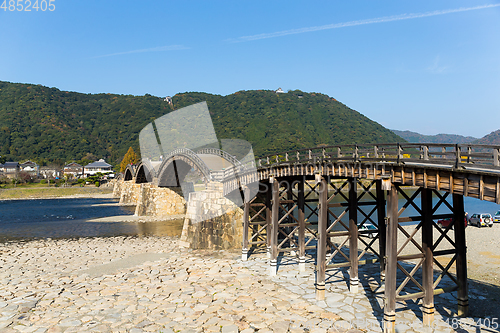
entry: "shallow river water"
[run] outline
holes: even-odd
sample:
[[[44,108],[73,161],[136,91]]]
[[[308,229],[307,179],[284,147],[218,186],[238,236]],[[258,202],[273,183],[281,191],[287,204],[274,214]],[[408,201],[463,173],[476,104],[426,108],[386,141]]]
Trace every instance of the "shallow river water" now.
[[[94,198],[76,198],[72,199],[48,199],[14,200],[0,201],[0,242],[12,240],[25,240],[37,238],[53,238],[104,237],[125,235],[129,236],[136,235],[157,235],[162,236],[169,235],[173,236],[180,235],[182,228],[182,221],[148,222],[109,222],[105,223],[87,222],[87,220],[110,216],[133,215],[133,209],[116,205],[117,201],[112,199]]]

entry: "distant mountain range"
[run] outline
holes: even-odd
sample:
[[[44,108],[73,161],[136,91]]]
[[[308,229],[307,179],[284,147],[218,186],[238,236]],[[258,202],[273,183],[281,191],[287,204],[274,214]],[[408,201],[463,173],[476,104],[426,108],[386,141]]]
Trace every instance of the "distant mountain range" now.
[[[493,132],[474,142],[476,144],[485,144],[496,145],[500,145],[500,129]]]
[[[438,143],[465,144],[469,143],[474,144],[481,144],[500,145],[500,130],[495,131],[479,139],[471,136],[464,136],[452,134],[425,135],[407,130],[405,131],[395,130],[391,130],[396,134],[411,143]]]

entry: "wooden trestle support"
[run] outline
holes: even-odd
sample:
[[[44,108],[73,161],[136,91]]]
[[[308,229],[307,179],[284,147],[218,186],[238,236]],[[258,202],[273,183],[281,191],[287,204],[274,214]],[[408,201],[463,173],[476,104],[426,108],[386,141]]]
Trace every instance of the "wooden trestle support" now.
[[[358,266],[378,263],[380,288],[384,291],[384,332],[394,332],[396,323],[396,306],[422,298],[423,325],[431,325],[434,318],[434,295],[457,290],[458,316],[466,316],[468,311],[466,251],[463,196],[419,187],[405,190],[398,184],[385,180],[360,180],[356,178],[327,178],[318,174],[314,178],[298,177],[270,178],[268,182],[261,182],[258,195],[244,204],[244,226],[242,259],[246,260],[251,251],[266,250],[270,261],[270,276],[276,275],[278,270],[278,258],[279,254],[298,256],[299,271],[305,271],[307,256],[316,260],[316,299],[325,299],[325,278],[328,271],[349,269],[349,291],[357,294],[360,283],[358,273]],[[453,223],[445,227],[437,226],[436,219],[453,218]],[[409,207],[416,212],[416,216],[405,216],[404,211]],[[450,269],[455,264],[457,274],[451,274]],[[452,284],[442,287],[445,278]],[[454,230],[454,238],[450,237],[450,230]],[[447,199],[452,195],[452,205]],[[372,229],[363,227],[372,224]]]

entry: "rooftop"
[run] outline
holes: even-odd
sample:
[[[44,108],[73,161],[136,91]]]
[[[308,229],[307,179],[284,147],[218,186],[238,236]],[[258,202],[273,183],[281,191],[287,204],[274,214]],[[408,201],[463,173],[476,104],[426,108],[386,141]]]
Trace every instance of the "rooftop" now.
[[[87,168],[104,168],[111,167],[111,165],[107,163],[106,163],[104,159],[100,159],[100,160],[89,164],[84,167]]]

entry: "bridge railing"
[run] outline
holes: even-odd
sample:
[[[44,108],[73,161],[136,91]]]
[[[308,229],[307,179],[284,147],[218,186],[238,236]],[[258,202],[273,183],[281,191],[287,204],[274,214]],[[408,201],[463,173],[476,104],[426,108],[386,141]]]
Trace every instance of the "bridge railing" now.
[[[214,148],[204,148],[199,150],[195,153],[200,154],[207,154],[219,156],[230,162],[233,166],[240,165],[241,165],[241,162],[234,156],[220,149]]]
[[[211,178],[212,180],[221,182],[225,180],[228,180],[236,178],[241,176],[249,172],[255,172],[255,167],[253,164],[248,166],[244,165],[240,163],[240,164],[223,170],[213,171],[211,171]]]
[[[500,172],[500,146],[494,145],[448,144],[394,143],[388,144],[368,144],[327,146],[286,151],[266,156],[257,160],[258,167],[266,167],[283,164],[329,162],[351,162],[405,164],[429,164],[436,166],[459,169],[478,169],[496,172]]]

